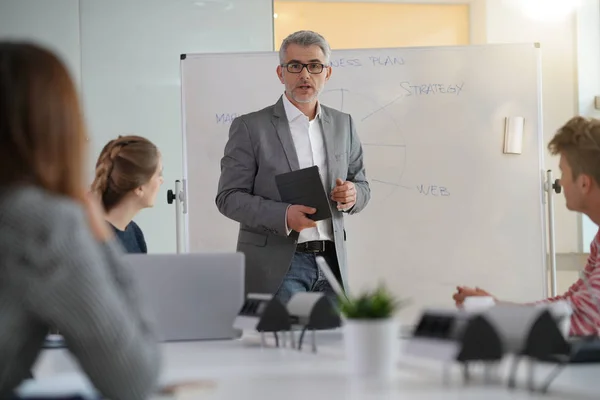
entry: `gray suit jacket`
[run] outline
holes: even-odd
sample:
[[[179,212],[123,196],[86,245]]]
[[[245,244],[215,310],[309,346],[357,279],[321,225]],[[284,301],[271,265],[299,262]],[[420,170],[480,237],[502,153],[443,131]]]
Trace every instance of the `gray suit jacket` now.
[[[275,175],[299,169],[299,163],[285,111],[282,98],[275,105],[236,118],[232,123],[221,163],[221,172],[216,199],[217,206],[222,214],[240,223],[237,250],[245,253],[246,263],[245,293],[275,293],[288,270],[296,247],[297,233],[293,232],[288,236],[286,230],[286,211],[289,204],[282,202],[275,182]],[[363,150],[351,116],[322,105],[320,118],[326,150],[329,181],[325,187],[327,193],[334,188],[336,177],[355,183],[357,193],[356,205],[347,213],[352,214],[360,212],[370,200],[370,191],[363,164]],[[335,244],[343,285],[347,288],[346,250],[343,213],[338,210],[334,201],[330,202]]]

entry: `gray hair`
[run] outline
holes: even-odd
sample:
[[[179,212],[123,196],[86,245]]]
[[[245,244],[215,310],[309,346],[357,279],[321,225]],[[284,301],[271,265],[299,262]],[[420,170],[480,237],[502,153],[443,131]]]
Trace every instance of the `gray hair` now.
[[[285,63],[286,52],[289,45],[294,44],[304,47],[308,47],[312,45],[316,45],[320,47],[325,57],[324,63],[329,64],[331,53],[331,47],[323,36],[315,32],[307,30],[302,30],[291,34],[284,39],[279,50],[279,59],[281,64]]]

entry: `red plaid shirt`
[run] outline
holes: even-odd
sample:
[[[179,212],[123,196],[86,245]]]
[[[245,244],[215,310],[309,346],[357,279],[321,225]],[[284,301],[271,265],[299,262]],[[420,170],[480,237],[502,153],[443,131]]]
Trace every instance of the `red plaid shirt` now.
[[[562,300],[567,301],[571,306],[573,310],[571,321],[570,335],[600,335],[600,258],[598,253],[600,246],[600,230],[599,230],[590,246],[590,255],[583,273],[587,281],[580,279],[570,287],[566,293],[562,295],[547,299],[543,302],[552,302]]]

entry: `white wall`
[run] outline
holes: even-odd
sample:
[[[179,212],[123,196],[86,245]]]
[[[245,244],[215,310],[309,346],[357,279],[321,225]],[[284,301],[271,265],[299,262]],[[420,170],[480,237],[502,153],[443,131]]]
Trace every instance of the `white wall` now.
[[[120,134],[135,133],[149,138],[160,148],[163,158],[165,184],[158,197],[154,208],[140,213],[136,221],[144,231],[150,252],[176,252],[175,206],[166,203],[166,191],[174,188],[174,181],[182,178],[182,139],[180,93],[180,53],[213,52],[272,51],[272,10],[270,0],[239,0],[224,2],[169,0],[81,0],[81,28],[83,97],[93,143],[91,152],[96,155],[108,140]],[[206,190],[216,193],[216,188],[207,187]],[[215,70],[215,78],[222,79]],[[250,77],[255,71],[248,71]]]
[[[63,56],[79,82],[81,76],[82,96],[91,138],[89,169],[90,175],[98,153],[106,142],[120,134],[135,133],[146,137],[155,142],[163,154],[165,183],[154,208],[140,213],[136,220],[143,230],[151,252],[176,252],[175,207],[166,203],[166,190],[174,187],[174,181],[182,176],[182,146],[179,77],[179,62],[181,53],[213,52],[269,51],[273,49],[272,8],[271,0],[231,0],[226,2],[181,0],[51,0],[0,0],[0,38],[15,37],[35,40],[53,49]],[[216,188],[207,187],[209,191],[216,193]],[[250,77],[256,71],[248,71]]]
[[[67,65],[74,79],[79,83],[80,77],[80,52],[79,29],[79,0],[54,0],[50,1],[36,0],[0,0],[0,39],[14,39],[34,41],[50,48],[58,54]]]
[[[174,207],[169,207],[164,200],[166,191],[181,174],[181,138],[179,92],[178,53],[186,52],[272,50],[272,12],[270,0],[233,0],[226,2],[182,0],[52,0],[0,0],[0,37],[13,36],[36,39],[54,48],[64,57],[76,76],[81,75],[84,102],[92,135],[94,156],[105,141],[119,134],[134,132],[148,137],[162,148],[165,159],[165,185],[155,209],[143,211],[138,219],[146,234],[152,252],[175,251]],[[600,24],[597,8],[598,0],[583,0],[587,11],[550,22],[536,21],[524,15],[515,6],[516,0],[446,0],[450,3],[470,2],[472,9],[472,38],[474,43],[525,42],[541,42],[543,54],[543,71],[544,133],[546,142],[552,137],[554,130],[577,112],[597,112],[589,109],[589,98],[598,91],[597,60],[589,63],[576,63],[576,56],[592,53],[599,57],[598,35]],[[563,196],[556,196],[556,243],[558,252],[572,252],[581,250],[578,216],[565,210]],[[557,171],[557,159],[547,157],[546,166]],[[429,2],[423,0],[401,2]]]

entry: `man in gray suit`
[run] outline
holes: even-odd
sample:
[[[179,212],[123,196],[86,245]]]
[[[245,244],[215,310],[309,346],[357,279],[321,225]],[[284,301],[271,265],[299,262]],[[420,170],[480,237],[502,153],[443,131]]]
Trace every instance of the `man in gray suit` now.
[[[216,203],[221,213],[240,223],[238,250],[244,253],[246,258],[245,292],[275,294],[285,304],[296,292],[321,291],[333,298],[335,294],[316,264],[316,255],[322,255],[342,285],[347,289],[346,236],[343,213],[352,214],[360,212],[370,200],[370,191],[363,164],[363,150],[351,116],[318,103],[318,97],[332,73],[330,62],[331,48],[323,36],[311,31],[300,31],[290,35],[283,41],[279,53],[280,64],[277,68],[277,74],[286,91],[275,104],[261,110],[238,117],[232,123],[221,163],[221,172]],[[323,186],[330,193],[332,218],[317,222],[308,218],[315,210],[300,204],[289,204],[282,202],[275,182],[275,175],[318,165]]]

